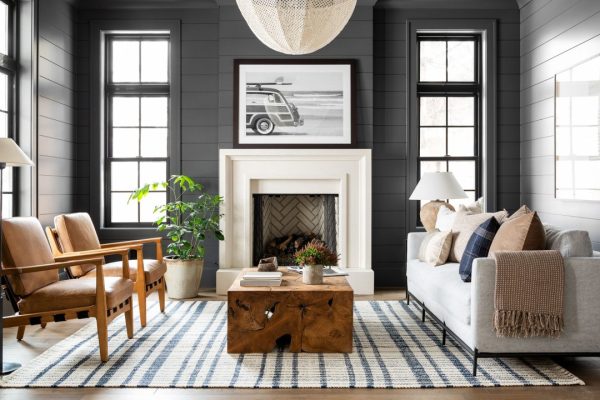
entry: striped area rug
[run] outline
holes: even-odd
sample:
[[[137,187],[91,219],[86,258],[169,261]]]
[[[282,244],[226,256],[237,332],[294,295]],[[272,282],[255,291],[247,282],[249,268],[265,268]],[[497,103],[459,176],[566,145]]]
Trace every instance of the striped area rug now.
[[[471,375],[471,357],[451,341],[445,346],[440,345],[441,333],[429,322],[421,324],[418,310],[399,301],[373,302],[359,301],[355,303],[354,326],[354,351],[349,354],[295,354],[277,350],[267,354],[234,355],[226,353],[226,302],[181,302],[173,301],[168,303],[166,314],[159,314],[155,303],[151,306],[147,328],[137,331],[133,340],[127,340],[122,317],[110,325],[109,338],[110,361],[105,364],[100,363],[94,322],[54,346],[16,372],[4,378],[2,385],[6,387],[139,387],[274,388],[411,388],[554,385],[583,385],[582,381],[552,361],[544,359],[482,359],[477,378]]]

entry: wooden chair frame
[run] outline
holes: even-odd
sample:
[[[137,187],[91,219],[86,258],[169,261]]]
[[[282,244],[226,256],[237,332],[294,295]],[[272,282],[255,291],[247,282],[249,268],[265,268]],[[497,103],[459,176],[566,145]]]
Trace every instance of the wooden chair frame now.
[[[122,249],[113,249],[109,252],[105,250],[92,251],[69,255],[54,263],[22,267],[3,267],[0,272],[2,276],[30,273],[70,267],[83,264],[94,264],[96,268],[96,299],[95,304],[91,306],[24,314],[18,313],[12,316],[3,317],[4,327],[18,327],[17,339],[22,340],[26,325],[44,325],[50,322],[60,322],[73,319],[95,318],[97,323],[100,357],[102,362],[108,361],[108,324],[121,314],[125,314],[127,335],[129,339],[133,338],[133,317],[132,296],[115,307],[108,309],[107,304],[103,268],[104,259],[102,257],[109,254],[116,254],[121,255],[123,262],[123,278],[129,279],[129,271],[128,248]]]
[[[149,282],[145,282],[143,247],[144,244],[150,244],[154,243],[156,246],[156,260],[162,261],[163,257],[162,248],[162,237],[154,237],[150,238],[101,244],[101,249],[109,252],[105,255],[114,255],[109,251],[125,248],[136,252],[137,268],[137,275],[134,284],[134,289],[137,293],[140,316],[140,322],[142,327],[146,326],[147,317],[146,306],[146,298],[153,292],[158,291],[160,312],[164,312],[165,306],[165,284],[164,275],[155,281]],[[65,257],[81,254],[87,254],[88,252],[82,252],[64,253],[60,244],[58,234],[55,228],[50,227],[46,227],[45,231],[56,260],[66,260]],[[69,267],[67,269],[69,276],[74,277]]]

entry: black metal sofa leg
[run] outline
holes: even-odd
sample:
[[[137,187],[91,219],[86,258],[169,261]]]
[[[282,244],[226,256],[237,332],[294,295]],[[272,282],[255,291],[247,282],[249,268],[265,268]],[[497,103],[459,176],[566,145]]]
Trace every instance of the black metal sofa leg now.
[[[477,371],[478,357],[478,353],[477,349],[475,349],[473,355],[473,369],[472,374],[475,378],[477,375]]]

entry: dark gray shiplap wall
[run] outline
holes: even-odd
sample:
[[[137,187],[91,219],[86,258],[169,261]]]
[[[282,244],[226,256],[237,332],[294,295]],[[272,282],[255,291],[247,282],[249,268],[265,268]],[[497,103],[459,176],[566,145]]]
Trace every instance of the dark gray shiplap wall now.
[[[38,157],[37,161],[38,181],[38,216],[43,225],[52,224],[54,215],[74,211],[76,124],[76,46],[75,11],[66,0],[44,0],[39,3],[38,93]]]
[[[91,195],[98,192],[90,186],[90,173],[98,173],[98,166],[90,165],[89,93],[89,20],[132,19],[181,19],[182,37],[181,49],[182,91],[182,158],[181,162],[182,172],[191,176],[203,183],[209,192],[218,193],[218,148],[232,148],[233,132],[233,59],[238,58],[280,58],[284,57],[261,44],[250,31],[236,7],[225,6],[219,8],[158,10],[101,10],[88,10],[79,12],[78,31],[78,95],[79,101],[78,120],[77,193],[76,209],[81,210],[90,210],[90,201],[98,201]],[[373,133],[372,95],[373,75],[373,11],[371,7],[359,7],[348,25],[336,41],[308,58],[350,58],[358,60],[358,140],[361,147],[371,148]],[[211,239],[207,244],[207,256],[203,281],[203,286],[214,287],[218,258],[218,243]],[[128,239],[110,234],[110,240]]]
[[[374,17],[375,47],[374,60],[375,71],[374,80],[374,125],[373,148],[375,161],[373,174],[374,188],[373,257],[377,286],[405,286],[405,250],[407,223],[405,214],[409,195],[406,188],[407,161],[406,68],[406,20],[417,19],[493,19],[498,21],[499,39],[498,50],[498,125],[497,129],[498,185],[498,207],[513,210],[519,207],[519,160],[520,154],[519,121],[519,12],[515,6],[515,10],[442,10],[438,9],[414,10],[391,8],[376,6]]]
[[[521,92],[521,194],[522,200],[540,213],[543,221],[567,228],[585,229],[589,231],[596,250],[600,250],[600,203],[558,200],[554,196],[554,75],[596,55],[600,54],[600,0],[533,0],[524,5],[521,10],[520,52]]]

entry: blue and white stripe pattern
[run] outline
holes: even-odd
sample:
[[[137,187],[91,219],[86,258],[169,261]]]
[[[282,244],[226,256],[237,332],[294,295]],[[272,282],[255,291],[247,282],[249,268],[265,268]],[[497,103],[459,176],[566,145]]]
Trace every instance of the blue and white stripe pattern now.
[[[107,363],[100,363],[94,322],[54,346],[2,381],[4,387],[125,387],[296,388],[414,388],[447,387],[560,385],[583,385],[582,381],[552,361],[545,359],[481,359],[478,377],[471,376],[471,357],[449,339],[447,346],[441,346],[441,334],[430,322],[423,324],[417,309],[398,301],[355,301],[354,328],[354,351],[349,354],[297,354],[276,350],[267,354],[227,354],[226,349],[226,304],[222,302],[172,302],[167,305],[166,314],[160,314],[155,303],[150,307],[148,324],[145,329],[136,331],[134,339],[127,341],[124,320],[120,318],[109,326],[109,342],[110,358]]]

